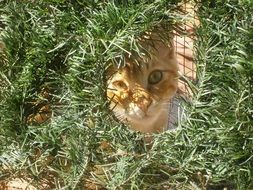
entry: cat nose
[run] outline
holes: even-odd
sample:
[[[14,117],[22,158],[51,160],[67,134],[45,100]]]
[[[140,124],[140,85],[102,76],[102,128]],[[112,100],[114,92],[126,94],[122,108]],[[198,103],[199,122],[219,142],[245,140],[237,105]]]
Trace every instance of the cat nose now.
[[[139,106],[142,111],[147,112],[148,109],[152,102],[152,100],[150,99],[146,99],[142,101]]]
[[[147,112],[148,109],[152,102],[152,99],[150,97],[140,96],[142,97],[138,97],[135,101],[138,106],[143,112]]]

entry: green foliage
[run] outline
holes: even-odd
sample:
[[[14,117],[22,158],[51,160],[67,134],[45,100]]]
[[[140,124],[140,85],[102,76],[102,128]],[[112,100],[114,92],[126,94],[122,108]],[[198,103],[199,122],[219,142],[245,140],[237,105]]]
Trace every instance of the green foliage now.
[[[217,144],[218,150],[223,151],[216,156],[219,161],[215,167],[224,167],[223,172],[213,175],[214,181],[219,181],[223,178],[229,181],[234,181],[238,189],[251,189],[252,187],[252,143],[252,128],[253,124],[252,115],[253,104],[252,99],[252,76],[253,72],[252,47],[252,7],[242,6],[238,3],[229,1],[220,8],[219,2],[212,8],[201,7],[199,13],[202,25],[198,30],[199,42],[196,44],[198,65],[205,70],[206,80],[202,82],[204,86],[202,94],[198,100],[201,106],[205,107],[205,113],[201,113],[201,117],[204,121],[208,136],[214,136],[212,142]]]
[[[18,177],[23,177],[39,188],[46,185],[52,188],[88,189],[92,184],[105,189],[212,189],[224,187],[240,189],[252,189],[253,125],[253,103],[252,99],[253,79],[253,30],[252,7],[246,5],[251,1],[198,1],[200,25],[196,32],[198,37],[195,44],[195,51],[198,76],[198,83],[193,88],[194,96],[191,102],[184,105],[187,110],[185,120],[179,126],[177,131],[154,135],[154,144],[149,148],[143,141],[143,135],[130,131],[124,126],[116,121],[108,109],[105,93],[105,69],[111,62],[119,66],[124,66],[124,55],[130,52],[140,54],[142,50],[137,40],[144,32],[153,30],[161,26],[169,30],[177,29],[183,17],[178,5],[179,1],[158,0],[106,1],[102,0],[74,1],[56,0],[52,1],[28,1],[24,4],[17,1],[2,1],[0,6],[0,39],[5,43],[6,47],[0,57],[0,164],[1,169],[0,180],[6,180]],[[45,113],[49,111],[50,119],[40,122]]]

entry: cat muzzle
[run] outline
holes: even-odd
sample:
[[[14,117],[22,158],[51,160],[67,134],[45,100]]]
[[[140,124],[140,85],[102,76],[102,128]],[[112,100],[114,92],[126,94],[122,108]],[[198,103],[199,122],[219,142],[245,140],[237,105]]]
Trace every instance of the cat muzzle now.
[[[128,111],[127,109],[127,114],[132,117],[135,118],[141,119],[142,118],[146,116],[146,112],[145,112],[138,106],[134,103],[130,103],[129,106]]]

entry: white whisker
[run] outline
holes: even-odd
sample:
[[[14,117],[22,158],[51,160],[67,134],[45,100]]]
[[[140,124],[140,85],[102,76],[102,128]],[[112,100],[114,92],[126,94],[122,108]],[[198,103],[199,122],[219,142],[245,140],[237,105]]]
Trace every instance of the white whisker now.
[[[122,113],[118,111],[117,112],[116,110],[115,115],[118,119],[119,121],[123,122],[126,118],[124,114],[125,113]]]

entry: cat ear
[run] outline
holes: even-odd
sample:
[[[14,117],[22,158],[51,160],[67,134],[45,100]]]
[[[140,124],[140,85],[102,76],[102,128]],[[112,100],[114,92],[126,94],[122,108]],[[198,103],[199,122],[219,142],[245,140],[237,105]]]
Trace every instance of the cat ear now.
[[[170,32],[165,32],[162,30],[160,31],[165,33],[163,34],[159,33],[160,30],[159,30],[155,32],[151,32],[145,33],[145,34],[139,41],[143,50],[148,54],[144,54],[152,57],[148,57],[150,58],[158,58],[166,60],[171,59],[175,59],[175,50],[174,45],[173,34]]]
[[[169,41],[168,45],[168,49],[167,56],[172,57],[176,56],[175,55],[175,51],[174,40],[173,38]]]
[[[158,55],[158,57],[162,58],[166,58],[166,59],[170,58],[174,58],[175,54],[175,51],[173,39],[169,40],[171,41],[165,41],[167,42],[160,41],[156,42],[155,49],[156,52],[154,53]]]

